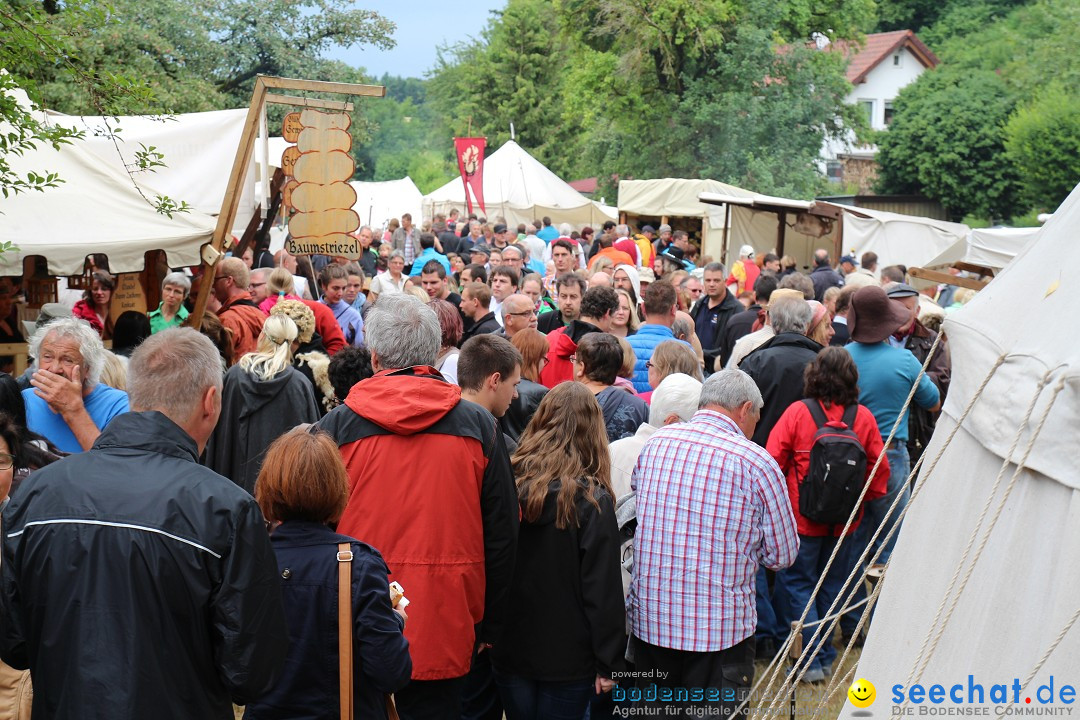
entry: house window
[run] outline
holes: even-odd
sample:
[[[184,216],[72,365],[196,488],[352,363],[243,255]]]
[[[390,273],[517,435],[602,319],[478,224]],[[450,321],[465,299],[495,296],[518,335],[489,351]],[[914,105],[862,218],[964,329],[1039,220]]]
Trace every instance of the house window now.
[[[884,111],[884,115],[883,119],[886,126],[890,125],[892,121],[894,113],[893,104],[891,101],[885,101],[883,111]]]
[[[843,176],[843,166],[840,160],[833,159],[826,161],[826,174],[829,182],[838,184],[842,182]]]
[[[862,109],[869,124],[873,127],[874,121],[874,100],[860,100],[858,103],[859,107]]]
[[[897,53],[893,55],[892,61],[893,67],[898,68],[903,67],[903,58],[901,53]]]

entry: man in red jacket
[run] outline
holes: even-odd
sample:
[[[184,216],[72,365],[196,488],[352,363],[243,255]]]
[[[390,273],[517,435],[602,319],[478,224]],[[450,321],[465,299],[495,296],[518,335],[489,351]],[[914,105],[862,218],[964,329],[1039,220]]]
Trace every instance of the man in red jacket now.
[[[502,434],[491,412],[461,399],[461,388],[445,381],[433,367],[441,342],[441,330],[434,312],[409,294],[383,295],[365,319],[365,335],[375,376],[355,384],[344,402],[315,426],[331,434],[338,443],[350,477],[350,499],[336,530],[361,539],[378,549],[411,602],[406,630],[413,662],[412,682],[395,695],[401,718],[460,718],[462,685],[477,646],[483,653],[499,635],[501,616],[513,570],[518,516],[516,493]]]
[[[619,306],[618,296],[611,287],[594,287],[586,291],[581,301],[579,316],[567,325],[551,331],[547,336],[550,348],[547,357],[548,361],[540,373],[540,382],[551,389],[560,382],[573,379],[573,362],[571,358],[576,352],[577,344],[584,335],[593,332],[609,332],[611,323],[611,315]]]

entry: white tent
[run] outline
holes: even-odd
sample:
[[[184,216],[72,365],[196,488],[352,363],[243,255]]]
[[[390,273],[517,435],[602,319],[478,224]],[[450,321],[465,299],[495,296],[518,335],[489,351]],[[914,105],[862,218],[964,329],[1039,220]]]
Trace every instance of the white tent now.
[[[361,225],[366,225],[375,229],[384,228],[391,218],[400,218],[403,213],[410,213],[415,222],[419,222],[422,215],[423,196],[411,178],[407,176],[399,180],[376,182],[351,181],[350,185],[354,188],[357,194],[357,200],[353,207],[360,219]]]
[[[619,212],[648,217],[690,217],[700,219],[702,227],[703,252],[717,258],[721,257],[726,212],[723,205],[705,204],[698,200],[703,192],[737,197],[752,198],[755,193],[714,180],[701,179],[662,178],[647,180],[623,180],[619,182],[618,206]]]
[[[503,216],[511,226],[547,216],[556,224],[566,222],[578,227],[589,225],[597,227],[605,221],[616,218],[609,208],[584,197],[513,141],[509,141],[484,160],[484,198],[487,217]],[[430,219],[437,213],[448,214],[451,209],[466,210],[465,188],[461,178],[456,178],[423,198],[424,217]],[[479,215],[481,210],[474,200],[473,209]]]
[[[133,162],[140,145],[151,146],[164,155],[165,167],[135,172],[135,178],[177,201],[184,201],[201,213],[216,216],[220,211],[248,110],[238,109],[163,116],[132,116],[103,118],[98,116],[71,116],[49,112],[50,119],[53,123],[68,125],[84,132],[83,147],[97,156],[100,161],[124,173],[124,166]],[[259,155],[261,143],[256,143],[256,151],[246,172],[232,232],[238,237],[243,234],[259,202],[255,192],[256,175],[254,158]],[[115,132],[116,145],[108,135],[109,127]]]
[[[57,150],[43,143],[21,155],[8,154],[6,158],[16,174],[56,172],[63,181],[59,186],[40,192],[26,192],[0,199],[0,240],[14,243],[16,248],[0,254],[0,275],[22,275],[24,257],[46,256],[50,275],[77,275],[83,273],[85,257],[92,252],[108,255],[111,270],[117,273],[143,271],[145,252],[152,250],[164,250],[172,267],[199,264],[201,246],[210,241],[215,224],[214,219],[196,210],[167,217],[156,212],[139,193],[129,176],[86,149],[86,141],[76,141]],[[143,192],[151,198],[157,194],[154,190],[143,186]]]
[[[855,207],[843,206],[845,210],[842,247],[845,254],[850,253],[858,257],[871,250],[879,256],[879,266],[901,264],[910,267],[924,267],[943,252],[959,243],[963,245],[971,231],[967,225],[928,218]]]
[[[1070,195],[1045,227],[988,286],[946,320],[953,371],[949,394],[925,463],[942,454],[933,472],[924,471],[886,575],[878,609],[855,676],[876,684],[878,698],[871,710],[877,718],[896,714],[890,706],[893,685],[943,685],[947,696],[939,707],[957,705],[947,694],[953,685],[962,684],[961,698],[966,702],[969,679],[983,687],[989,705],[991,685],[1004,684],[1020,683],[1018,711],[1066,709],[1066,704],[1042,705],[1036,691],[1054,676],[1056,701],[1062,684],[1076,685],[1080,660],[1080,627],[1067,631],[1080,606],[1080,476],[1073,451],[1080,422],[1080,346],[1068,336],[1068,321],[1080,314],[1080,280],[1068,270],[1080,262],[1080,247],[1073,238],[1080,220],[1080,188]],[[1005,711],[1001,704],[988,715],[1001,716]],[[842,711],[845,718],[855,713],[850,705]]]

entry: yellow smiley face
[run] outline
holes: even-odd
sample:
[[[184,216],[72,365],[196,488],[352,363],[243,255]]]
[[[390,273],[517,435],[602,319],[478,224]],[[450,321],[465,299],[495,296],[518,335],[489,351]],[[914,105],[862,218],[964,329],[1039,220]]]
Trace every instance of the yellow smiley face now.
[[[876,691],[874,685],[870,682],[864,679],[857,679],[850,687],[848,691],[848,696],[852,705],[859,708],[867,708],[873,703],[876,697]]]

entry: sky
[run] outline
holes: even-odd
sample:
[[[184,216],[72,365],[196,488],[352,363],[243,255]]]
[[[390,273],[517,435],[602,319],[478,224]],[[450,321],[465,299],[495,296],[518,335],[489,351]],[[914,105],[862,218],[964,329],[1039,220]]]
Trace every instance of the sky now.
[[[386,51],[370,46],[361,46],[350,49],[339,48],[327,53],[327,57],[365,68],[371,76],[379,77],[384,73],[406,77],[424,78],[424,73],[435,66],[438,46],[478,36],[490,17],[490,10],[505,8],[506,0],[466,0],[462,2],[447,0],[362,0],[354,4],[377,12],[398,25],[393,37],[397,43],[394,49]]]

